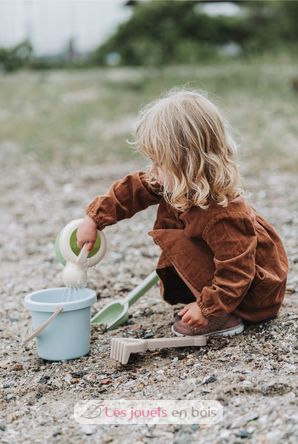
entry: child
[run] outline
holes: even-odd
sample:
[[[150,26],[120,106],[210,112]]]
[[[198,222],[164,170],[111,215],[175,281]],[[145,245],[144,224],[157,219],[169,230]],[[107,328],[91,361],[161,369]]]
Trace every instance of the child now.
[[[160,278],[160,290],[163,297],[169,304],[186,303],[185,307],[177,315],[171,330],[177,335],[232,335],[242,332],[244,328],[243,321],[257,322],[276,317],[285,295],[288,266],[288,259],[281,240],[274,228],[246,202],[235,157],[236,147],[228,128],[217,108],[203,95],[195,91],[177,90],[169,93],[159,100],[151,103],[141,111],[137,127],[135,145],[137,150],[152,161],[149,172],[136,171],[113,183],[106,194],[95,198],[87,208],[85,218],[77,231],[78,247],[88,242],[91,250],[96,236],[96,228],[101,229],[133,215],[151,205],[158,204],[157,217],[152,231],[148,233],[162,250],[156,270]]]

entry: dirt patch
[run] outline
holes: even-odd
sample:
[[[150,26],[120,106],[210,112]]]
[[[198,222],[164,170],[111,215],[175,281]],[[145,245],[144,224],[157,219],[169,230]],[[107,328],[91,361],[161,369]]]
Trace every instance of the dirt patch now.
[[[180,444],[187,442],[224,443],[249,441],[259,443],[295,442],[297,438],[297,380],[295,376],[297,359],[297,340],[295,326],[297,322],[298,264],[297,234],[298,208],[294,194],[296,177],[287,173],[245,173],[245,182],[251,193],[250,201],[276,228],[283,238],[290,259],[290,270],[285,303],[278,318],[260,325],[247,327],[243,334],[230,339],[220,338],[210,339],[206,347],[148,352],[133,356],[127,366],[117,364],[109,358],[110,340],[114,335],[133,337],[162,337],[170,334],[174,308],[160,299],[158,286],[152,289],[133,306],[128,323],[115,331],[105,333],[93,327],[90,354],[77,360],[51,363],[38,358],[34,343],[22,348],[21,340],[30,324],[30,316],[21,302],[27,292],[61,285],[61,267],[55,259],[53,245],[56,233],[70,220],[82,216],[85,207],[96,193],[104,193],[112,181],[137,168],[137,164],[85,166],[75,169],[41,165],[32,162],[25,165],[13,167],[13,175],[9,164],[1,175],[2,230],[0,236],[2,259],[0,275],[2,284],[1,305],[1,403],[2,419],[0,424],[1,442],[106,443],[156,443],[161,441]],[[105,399],[128,398],[149,399],[216,399],[224,406],[224,422],[208,428],[191,426],[81,426],[73,418],[73,405],[81,399]],[[156,208],[152,207],[133,218],[106,229],[110,250],[103,262],[89,272],[89,286],[97,290],[98,300],[93,309],[93,313],[114,298],[123,296],[154,269],[160,252],[147,234],[154,221]]]

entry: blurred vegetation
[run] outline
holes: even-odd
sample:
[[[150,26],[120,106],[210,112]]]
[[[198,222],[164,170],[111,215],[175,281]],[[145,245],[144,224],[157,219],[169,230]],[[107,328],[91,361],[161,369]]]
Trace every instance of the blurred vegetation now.
[[[239,157],[244,166],[249,164],[252,174],[262,169],[286,170],[296,172],[298,167],[298,128],[297,124],[298,104],[297,95],[292,88],[292,80],[297,70],[297,63],[287,53],[276,56],[262,55],[252,57],[243,63],[236,60],[227,60],[219,62],[207,62],[203,65],[155,67],[137,67],[98,68],[81,70],[21,71],[0,77],[0,158],[24,163],[36,160],[45,163],[73,164],[76,168],[83,164],[131,161],[140,162],[140,158],[127,143],[126,139],[133,140],[133,130],[138,110],[149,101],[157,98],[167,90],[177,86],[197,88],[208,91],[209,97],[216,102],[235,130],[235,137],[240,146]]]
[[[69,164],[138,160],[138,156],[124,141],[133,138],[133,127],[139,107],[175,86],[187,86],[206,90],[223,111],[236,129],[236,138],[240,145],[239,160],[251,163],[256,170],[263,168],[283,169],[296,172],[298,167],[298,153],[297,149],[298,129],[296,119],[298,112],[297,42],[298,38],[298,2],[261,1],[239,1],[242,13],[232,17],[206,15],[201,11],[199,2],[181,1],[157,1],[137,4],[130,20],[120,26],[115,34],[88,59],[76,60],[71,42],[69,49],[64,58],[35,58],[30,43],[26,41],[12,49],[0,49],[0,69],[11,74],[0,76],[0,123],[0,151],[2,156],[22,162],[32,159]],[[240,53],[231,53],[231,43],[238,45]],[[34,69],[40,72],[31,72],[27,70],[11,73],[22,68]],[[127,67],[107,67],[112,62]],[[85,68],[80,71],[61,68]],[[133,68],[126,65],[141,65]]]
[[[0,48],[0,67],[5,71],[9,72],[14,71],[21,68],[26,67],[31,64],[33,49],[29,41],[25,41],[10,49]]]
[[[47,70],[53,68],[86,68],[92,66],[118,65],[129,66],[162,66],[170,64],[195,64],[212,60],[220,60],[233,57],[246,58],[256,54],[284,52],[285,47],[290,54],[297,54],[298,32],[298,1],[270,0],[236,0],[232,2],[239,6],[240,12],[233,16],[227,16],[221,15],[213,16],[206,14],[202,8],[202,2],[185,0],[179,1],[152,0],[147,2],[135,2],[132,16],[128,21],[120,25],[115,33],[110,38],[87,57],[81,59],[74,57],[74,48],[71,41],[69,49],[62,55],[55,58],[35,58],[30,43],[26,41],[10,49],[0,49],[0,70],[9,72],[24,67],[32,69]]]
[[[0,71],[4,72],[12,72],[22,68],[36,70],[46,70],[64,68],[87,68],[91,66],[90,60],[86,57],[82,59],[71,58],[69,52],[52,57],[42,56],[38,57],[34,56],[32,45],[29,41],[26,40],[12,48],[0,48]]]
[[[243,56],[270,51],[275,51],[286,45],[295,51],[298,40],[298,1],[291,2],[275,0],[241,1],[234,1],[240,8],[240,13],[233,16],[215,16],[207,15],[201,7],[201,2],[189,1],[162,1],[136,2],[133,14],[129,21],[120,25],[116,33],[111,37],[93,53],[92,60],[97,64],[102,65],[109,64],[111,56],[118,54],[119,63],[123,65],[150,65],[157,66],[171,64],[197,63],[203,60],[235,55]]]

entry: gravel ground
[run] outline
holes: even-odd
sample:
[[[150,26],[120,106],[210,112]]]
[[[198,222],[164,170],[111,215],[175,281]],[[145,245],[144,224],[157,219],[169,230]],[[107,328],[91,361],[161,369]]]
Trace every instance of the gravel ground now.
[[[93,328],[90,354],[77,360],[62,362],[48,362],[38,358],[34,342],[22,347],[21,342],[30,324],[30,315],[23,305],[23,298],[28,292],[61,285],[61,268],[54,256],[53,244],[56,233],[70,220],[82,216],[84,208],[96,193],[103,193],[112,181],[137,168],[129,164],[79,167],[41,166],[33,161],[20,166],[12,165],[8,160],[1,174],[2,228],[0,236],[2,255],[0,275],[2,284],[1,307],[1,404],[0,440],[4,443],[81,443],[150,443],[164,442],[171,443],[238,443],[243,442],[262,443],[297,442],[297,380],[295,376],[297,359],[297,337],[294,332],[297,319],[298,267],[297,227],[298,223],[298,208],[293,191],[296,187],[294,175],[279,172],[255,173],[241,169],[250,194],[249,200],[277,229],[283,238],[290,260],[290,269],[285,303],[278,318],[267,323],[248,327],[243,334],[230,339],[222,338],[211,338],[206,347],[171,350],[134,355],[126,367],[109,359],[109,344],[112,336],[147,337],[160,337],[170,335],[170,329],[175,308],[161,300],[157,286],[149,291],[131,310],[131,316],[127,324],[113,332],[102,334],[98,328]],[[195,425],[147,426],[90,426],[78,424],[73,417],[73,406],[78,401],[91,398],[104,399],[130,398],[135,399],[212,399],[220,401],[224,408],[224,420],[213,427],[199,427]],[[155,268],[159,252],[158,248],[146,234],[152,227],[156,209],[152,207],[132,218],[105,230],[109,243],[109,253],[99,265],[90,271],[89,286],[97,291],[98,301],[93,308],[93,313],[117,296],[123,296]]]

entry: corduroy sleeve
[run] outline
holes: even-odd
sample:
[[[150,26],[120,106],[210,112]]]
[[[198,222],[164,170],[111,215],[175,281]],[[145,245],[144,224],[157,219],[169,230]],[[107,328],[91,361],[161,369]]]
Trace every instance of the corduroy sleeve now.
[[[215,315],[218,311],[233,312],[242,300],[247,292],[255,276],[255,257],[257,242],[257,237],[253,224],[250,219],[242,214],[232,214],[230,215],[217,216],[210,221],[205,228],[202,234],[203,239],[207,242],[214,254],[215,271],[213,280],[211,285],[203,287],[198,302],[204,316]]]
[[[97,196],[86,208],[86,212],[96,223],[100,231],[106,226],[114,224],[120,220],[132,217],[136,213],[152,205],[159,203],[161,199],[161,187],[157,185],[153,187],[149,185],[146,179],[147,173],[142,171],[137,171],[127,175],[121,179],[116,181],[111,185],[106,194]]]

